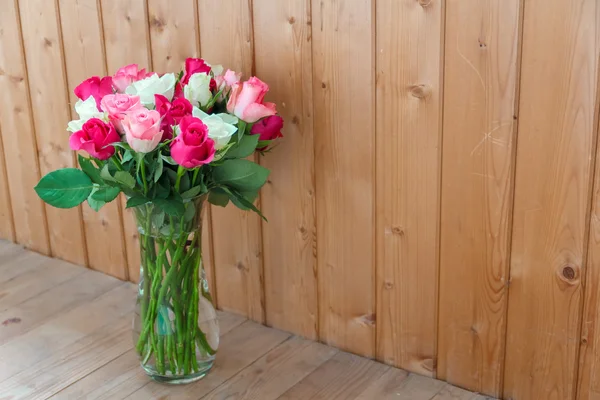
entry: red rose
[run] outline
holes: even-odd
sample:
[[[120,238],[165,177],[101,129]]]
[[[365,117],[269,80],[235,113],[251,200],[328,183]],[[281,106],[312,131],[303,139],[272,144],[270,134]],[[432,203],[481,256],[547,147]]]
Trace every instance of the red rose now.
[[[263,141],[272,140],[283,136],[281,130],[283,127],[283,120],[279,115],[275,115],[264,118],[253,125],[251,130],[251,134],[260,134],[259,140]]]
[[[211,71],[211,67],[207,64],[206,64],[204,60],[199,58],[187,58],[185,62],[185,73],[181,81],[182,84],[187,84],[191,76],[195,73],[207,73],[207,74]]]
[[[179,123],[183,117],[192,115],[193,107],[189,100],[183,98],[179,98],[174,100],[171,104],[171,108],[169,114],[173,118],[176,123]]]
[[[171,156],[178,164],[186,168],[192,169],[204,164],[208,164],[213,160],[215,152],[214,141],[208,137],[208,128],[200,119],[190,116],[184,116],[179,123],[180,133],[171,143]]]
[[[94,76],[85,80],[74,89],[74,94],[80,99],[84,101],[93,96],[96,101],[97,109],[101,112],[101,100],[105,95],[113,93],[112,82],[112,77],[108,76],[101,79],[97,76]]]
[[[157,94],[155,96],[156,111],[158,111],[161,117],[161,129],[163,132],[162,141],[172,138],[172,126],[178,124],[184,116],[192,115],[193,107],[191,103],[187,99],[183,98],[175,99],[171,104],[165,96]]]
[[[83,126],[81,130],[72,134],[70,138],[70,145],[71,149],[76,151],[80,150],[84,150],[93,157],[101,160],[105,160],[109,158],[115,153],[115,148],[109,144],[121,141],[120,138],[113,125],[107,123],[97,118],[90,118]]]

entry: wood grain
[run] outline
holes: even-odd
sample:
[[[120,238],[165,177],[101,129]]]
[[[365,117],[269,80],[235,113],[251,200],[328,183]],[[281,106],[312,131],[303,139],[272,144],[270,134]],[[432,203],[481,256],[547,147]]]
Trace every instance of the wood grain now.
[[[6,190],[4,196],[10,194],[10,198],[3,199],[2,213],[6,213],[9,201],[13,216],[2,216],[2,229],[5,237],[11,229],[10,224],[14,221],[15,240],[30,249],[45,254],[50,254],[50,246],[44,205],[32,189],[40,178],[40,171],[36,139],[33,124],[31,104],[29,93],[29,85],[24,54],[18,6],[16,0],[4,2],[0,18],[0,44],[0,92],[0,129],[1,141],[4,148],[3,159],[6,168],[7,180],[10,191]]]
[[[213,249],[212,260],[214,264],[216,291],[218,295],[218,305],[220,309],[236,312],[259,322],[264,322],[265,318],[263,285],[261,224],[260,219],[256,214],[238,209],[231,204],[225,209],[218,207],[211,207]],[[201,47],[201,56],[211,64],[220,64],[224,67],[243,73],[244,79],[249,78],[253,73],[252,2],[248,0],[234,0],[223,2],[215,2],[211,0],[199,0],[198,5]]]
[[[120,284],[119,280],[102,275],[89,271],[85,271],[69,279],[63,281],[16,306],[0,312],[0,321],[6,321],[15,318],[20,319],[18,323],[3,325],[0,331],[0,346],[14,338],[46,322],[60,313],[66,313],[83,303],[91,301]],[[60,273],[60,269],[56,269],[55,274]],[[30,278],[36,279],[37,275]]]
[[[520,101],[510,284],[504,377],[504,394],[505,398],[573,399],[579,341],[578,337],[582,303],[582,280],[590,188],[594,143],[599,43],[596,33],[598,25],[597,1],[583,0],[571,3],[556,0],[544,1],[525,1],[524,11]]]
[[[184,66],[185,59],[189,57],[197,57],[199,53],[197,37],[196,10],[195,0],[179,0],[171,3],[160,0],[148,0],[148,12],[150,31],[150,37],[153,71],[160,73],[181,71]]]
[[[312,12],[313,34],[313,65],[314,125],[319,128],[315,138],[315,152],[318,266],[319,336],[321,340],[333,346],[367,356],[373,356],[375,352],[374,233],[374,125],[373,28],[374,12],[371,1],[359,0],[350,3],[338,0],[313,2]],[[360,49],[359,57],[354,49]]]
[[[297,337],[293,337],[278,346],[213,391],[203,398],[208,400],[229,399],[249,399],[272,400],[278,399],[281,395],[308,375],[336,354],[337,350],[333,348]]]
[[[346,353],[339,353],[326,362],[292,388],[278,398],[282,400],[290,399],[326,399],[330,400],[339,399],[339,400],[351,398],[352,395],[356,395],[360,388],[364,386],[368,383],[381,377],[390,367],[384,365],[379,363]]]
[[[2,155],[2,160],[0,160],[0,219],[2,222],[0,226],[0,239],[5,239],[13,241],[16,240],[14,223],[9,188],[6,164],[4,156],[5,151],[2,140],[1,131],[0,134],[0,155]]]
[[[73,91],[82,81],[92,76],[98,76],[103,77],[107,75],[105,60],[100,11],[95,0],[60,0],[59,4],[67,77],[67,87],[70,95],[71,119],[78,119],[78,114],[73,110],[77,99]],[[120,203],[117,200],[106,205],[100,210],[96,212],[90,208],[86,201],[82,206],[89,267],[124,280],[128,279],[127,263]],[[97,244],[104,243],[103,247]]]
[[[129,64],[138,64],[140,68],[152,69],[148,24],[148,14],[145,0],[100,0],[102,12],[103,32],[107,70],[110,75],[114,74],[119,68]],[[125,197],[120,198],[123,216],[123,223],[129,279],[135,282],[139,280],[140,256],[138,233],[132,210],[124,210],[125,202]]]
[[[376,238],[377,242],[377,357],[386,363],[430,376],[435,374],[437,270],[440,156],[439,152],[441,119],[440,109],[441,97],[442,3],[437,2],[424,6],[412,0],[395,1],[385,0],[377,3],[377,125],[376,144],[377,178]]]
[[[30,66],[44,66],[27,69],[34,123],[37,140],[37,149],[41,172],[45,174],[59,168],[74,167],[74,153],[70,150],[66,133],[66,126],[69,120],[69,111],[64,63],[63,47],[58,14],[54,2],[39,0],[19,0],[19,6],[26,62]],[[52,256],[79,264],[87,264],[87,258],[83,226],[80,207],[67,210],[58,209],[45,205]]]
[[[477,2],[452,0],[446,3],[442,190],[441,195],[438,377],[459,386],[497,396],[501,394],[504,357],[511,216],[514,163],[514,148],[517,123],[515,106],[517,86],[520,0],[488,0]]]
[[[266,320],[268,325],[294,332],[314,340],[318,334],[316,266],[316,235],[314,193],[313,125],[311,29],[310,1],[285,0],[274,3],[268,0],[259,0],[253,2],[256,75],[268,81],[270,88],[267,100],[278,104],[278,112],[284,119],[284,137],[274,151],[261,158],[261,164],[271,170],[268,183],[262,190],[261,205],[269,221],[262,221]]]
[[[595,168],[591,200],[591,212],[589,220],[589,233],[585,274],[583,285],[584,292],[583,296],[584,306],[581,323],[579,343],[580,343],[576,398],[580,400],[589,400],[600,399],[600,292],[598,288],[600,281],[600,269],[598,268],[600,256],[600,149],[597,142],[600,131],[600,91],[595,102],[595,118],[593,127],[595,131],[596,143]],[[595,9],[596,13],[595,33],[596,43],[600,43],[600,6],[596,5]],[[600,70],[598,78],[600,83]]]
[[[108,400],[116,398],[123,398],[133,393],[148,383],[148,378],[140,365],[138,356],[134,349],[131,349],[81,379],[58,393],[52,398],[61,399],[85,398],[87,400],[98,400],[103,399]],[[221,337],[244,322],[245,319],[236,315],[218,312],[220,331]]]

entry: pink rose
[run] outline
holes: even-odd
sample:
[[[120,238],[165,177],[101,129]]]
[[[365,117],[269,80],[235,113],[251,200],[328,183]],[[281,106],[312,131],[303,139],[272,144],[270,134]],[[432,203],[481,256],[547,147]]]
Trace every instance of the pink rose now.
[[[241,73],[237,73],[234,71],[228,69],[225,73],[226,74],[215,77],[216,83],[218,90],[223,90],[227,88],[232,86],[240,81],[241,77]]]
[[[195,73],[207,73],[207,74],[211,71],[211,67],[207,64],[206,64],[204,60],[199,58],[187,58],[185,62],[185,71],[184,75],[181,80],[181,84],[187,84],[191,76]]]
[[[179,123],[180,133],[171,143],[171,156],[178,164],[186,168],[192,169],[204,164],[208,164],[213,160],[215,152],[214,141],[208,137],[208,128],[200,119],[190,116],[184,116]]]
[[[83,124],[82,129],[72,134],[69,141],[71,149],[76,151],[80,150],[84,150],[93,157],[101,160],[105,160],[109,158],[115,153],[115,148],[109,144],[121,141],[120,137],[113,126],[97,118],[91,118]]]
[[[224,75],[217,76],[214,78],[217,91],[221,91],[221,96],[220,94],[219,100],[221,101],[226,98],[230,91],[232,86],[237,83],[239,83],[241,77],[241,73],[237,73],[234,71],[228,69]]]
[[[142,153],[148,153],[155,149],[161,140],[162,133],[160,129],[161,118],[159,112],[154,110],[149,110],[145,108],[138,108],[138,109],[127,112],[122,121],[123,127],[126,137],[128,143],[134,151]]]
[[[117,91],[124,94],[126,88],[133,82],[146,78],[154,74],[153,72],[148,73],[143,69],[139,70],[138,64],[131,64],[124,67],[118,69],[114,76],[112,78],[112,82]]]
[[[183,98],[174,99],[172,103],[164,96],[156,94],[155,97],[156,110],[160,113],[162,120],[161,125],[161,129],[163,133],[162,141],[172,138],[172,126],[178,124],[184,116],[192,115],[193,107],[191,103],[187,99]]]
[[[248,123],[253,123],[262,118],[276,114],[275,103],[263,103],[263,99],[269,88],[267,84],[255,77],[251,77],[250,79],[242,84],[236,82],[231,89],[231,94],[227,106],[228,112],[234,114],[242,120]]]
[[[101,107],[102,111],[107,112],[110,120],[113,124],[119,133],[124,133],[121,120],[122,120],[126,112],[134,110],[142,107],[139,96],[132,96],[130,95],[117,93],[104,96],[101,101]]]
[[[102,79],[97,76],[94,76],[85,80],[74,89],[74,94],[80,99],[84,101],[87,100],[92,95],[96,101],[97,107],[100,112],[101,109],[101,99],[106,95],[113,93],[112,84],[112,77],[103,77]]]
[[[253,125],[251,130],[251,134],[259,134],[259,140],[262,141],[273,140],[280,137],[283,137],[281,130],[283,127],[283,120],[279,115],[274,115],[265,118],[257,122]]]

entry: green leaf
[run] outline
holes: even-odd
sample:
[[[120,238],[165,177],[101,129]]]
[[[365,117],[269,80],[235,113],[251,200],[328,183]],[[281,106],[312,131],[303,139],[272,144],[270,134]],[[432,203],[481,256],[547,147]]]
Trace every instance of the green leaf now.
[[[121,162],[124,163],[125,163],[133,159],[133,155],[131,151],[125,151],[122,158]]]
[[[259,140],[256,147],[259,148],[264,148],[269,146],[273,141],[271,140]],[[257,136],[259,136],[258,134]]]
[[[88,195],[87,201],[90,208],[97,212],[106,204],[104,201],[99,201],[94,199],[93,197],[95,193],[98,189],[98,187],[94,187],[94,188],[89,196]]]
[[[109,168],[109,164],[108,163],[104,165],[100,172],[100,176],[104,181],[111,182],[115,182],[115,180],[113,176],[112,176]]]
[[[185,211],[183,202],[178,201],[172,198],[163,199],[157,198],[152,202],[168,215],[175,216],[179,217],[183,215]]]
[[[243,137],[246,130],[247,124],[246,122],[240,119],[238,123],[238,135],[237,137],[238,141],[241,141],[242,137]]]
[[[244,158],[249,156],[254,153],[258,143],[259,135],[244,135],[239,142],[226,152],[225,158],[229,159],[236,158]]]
[[[129,198],[126,203],[126,208],[130,208],[139,206],[145,204],[149,201],[146,197],[142,196],[135,196]]]
[[[182,193],[181,196],[184,199],[190,199],[195,197],[201,192],[202,188],[201,184],[200,186],[196,186]]]
[[[135,185],[135,180],[133,176],[127,172],[123,171],[118,171],[115,173],[114,180],[117,182],[131,189],[133,189]]]
[[[255,207],[253,203],[246,198],[238,191],[234,189],[223,188],[224,191],[229,194],[232,202],[239,208],[243,210],[251,210],[255,212],[263,219],[268,222],[266,218],[257,207]]]
[[[191,222],[194,217],[196,213],[196,208],[194,202],[190,202],[185,205],[184,220],[186,222]]]
[[[160,157],[157,161],[157,164],[154,175],[154,181],[156,184],[160,178],[163,172],[163,161]]]
[[[178,165],[174,160],[173,158],[169,156],[161,155],[161,158],[166,162],[171,165]]]
[[[161,210],[161,211],[157,210],[153,210],[151,216],[152,223],[153,227],[160,230],[160,229],[165,223],[165,212]]]
[[[211,204],[222,207],[226,207],[229,202],[229,195],[224,191],[220,188],[213,188],[209,193],[208,200]]]
[[[216,184],[230,186],[241,191],[254,191],[260,189],[265,183],[269,174],[269,170],[251,161],[244,159],[225,160],[222,165],[216,166],[213,170],[213,179]]]
[[[88,175],[81,170],[73,168],[67,168],[54,171],[44,176],[34,189],[41,199],[52,206],[59,208],[71,208],[76,206],[85,201],[92,191],[94,186]]]
[[[90,197],[94,200],[99,201],[106,203],[113,201],[118,195],[122,191],[117,187],[104,186],[99,188],[92,193]]]
[[[100,171],[95,167],[90,159],[82,156],[78,153],[78,158],[79,164],[81,168],[88,176],[93,182],[99,184],[103,184],[103,181],[100,175]]]

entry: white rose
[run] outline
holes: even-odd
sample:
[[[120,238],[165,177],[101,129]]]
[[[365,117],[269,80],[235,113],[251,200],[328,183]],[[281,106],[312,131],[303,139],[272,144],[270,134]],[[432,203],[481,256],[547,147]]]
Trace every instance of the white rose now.
[[[165,96],[170,101],[172,100],[174,93],[176,81],[175,75],[171,72],[160,77],[156,74],[144,79],[134,82],[126,88],[125,93],[131,95],[136,95],[140,97],[141,103],[145,106],[155,106],[155,94],[159,94]]]
[[[237,118],[223,113],[210,115],[205,113],[197,107],[193,107],[193,116],[201,119],[208,129],[208,135],[215,143],[215,150],[218,150],[226,146],[237,130],[237,127],[232,124],[237,123]]]
[[[219,76],[223,74],[224,69],[222,65],[215,65],[210,67],[214,77]]]
[[[194,105],[200,104],[202,106],[206,106],[209,102],[212,96],[210,89],[211,76],[205,73],[194,73],[190,78],[187,85],[183,89],[184,93],[184,97],[188,100]]]
[[[108,122],[108,118],[104,112],[98,111],[96,102],[93,96],[89,96],[85,101],[78,100],[75,105],[75,110],[79,116],[79,120],[73,120],[68,123],[67,130],[71,132],[76,132],[82,129],[83,124],[92,118],[97,118],[103,120],[104,122]]]

